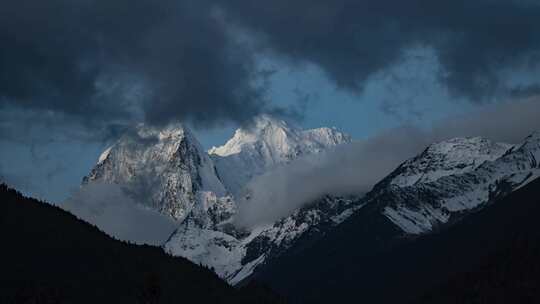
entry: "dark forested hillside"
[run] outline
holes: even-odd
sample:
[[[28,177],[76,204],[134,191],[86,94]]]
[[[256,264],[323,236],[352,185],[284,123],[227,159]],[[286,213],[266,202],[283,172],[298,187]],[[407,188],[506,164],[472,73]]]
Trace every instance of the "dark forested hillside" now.
[[[510,303],[540,303],[540,266],[538,262],[540,257],[540,239],[517,235],[515,239],[498,252],[489,256],[477,266],[465,271],[458,273],[443,283],[427,292],[412,303],[428,304],[456,304],[479,303],[501,304]]]
[[[408,303],[510,303],[516,301],[520,303],[540,303],[540,268],[537,262],[540,258],[540,178],[506,197],[469,216],[445,229],[420,237],[414,238],[405,236],[373,209],[364,207],[361,211],[328,235],[314,243],[292,251],[286,256],[260,273],[257,278],[264,281],[276,290],[300,302],[340,302],[353,300],[359,303]]]
[[[23,197],[20,193],[0,184],[0,233],[1,237],[0,264],[0,303],[229,303],[276,302],[273,294],[263,288],[237,290],[229,286],[208,269],[197,266],[185,259],[167,255],[160,248],[149,246],[139,246],[112,239],[97,229],[57,207],[32,199]]]

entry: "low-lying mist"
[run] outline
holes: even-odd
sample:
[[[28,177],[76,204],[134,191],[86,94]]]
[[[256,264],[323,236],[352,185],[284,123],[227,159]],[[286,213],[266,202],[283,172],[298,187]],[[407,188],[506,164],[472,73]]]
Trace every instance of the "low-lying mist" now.
[[[176,228],[176,224],[172,219],[157,212],[144,207],[136,202],[128,195],[123,191],[120,185],[99,183],[90,183],[73,192],[72,195],[60,206],[74,214],[78,217],[97,226],[101,230],[118,239],[139,244],[162,245]]]

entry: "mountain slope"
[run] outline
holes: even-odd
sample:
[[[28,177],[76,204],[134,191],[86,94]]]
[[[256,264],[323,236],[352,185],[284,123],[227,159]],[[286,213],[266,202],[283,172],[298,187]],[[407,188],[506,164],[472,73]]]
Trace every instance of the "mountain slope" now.
[[[482,262],[464,271],[454,275],[449,279],[416,299],[411,303],[432,303],[436,304],[467,303],[540,303],[540,268],[538,262],[540,255],[540,240],[537,236],[533,236],[520,234],[502,246],[501,250],[484,258]]]
[[[171,254],[186,257],[193,261],[213,268],[222,277],[226,279],[232,284],[236,284],[248,277],[260,267],[279,257],[304,236],[313,234],[322,235],[329,229],[340,223],[362,206],[356,205],[354,200],[330,197],[325,197],[316,203],[297,210],[292,214],[281,219],[272,224],[257,227],[250,231],[239,230],[230,224],[217,227],[202,226],[189,218],[185,220],[171,237],[164,245],[165,250]]]
[[[164,253],[160,248],[149,246],[137,246],[114,240],[90,225],[79,220],[67,212],[48,204],[24,197],[19,193],[1,183],[0,194],[2,212],[0,216],[0,231],[2,231],[2,249],[0,255],[1,278],[0,283],[0,302],[5,303],[167,303],[190,302],[217,303],[251,302],[255,299],[264,299],[272,303],[276,298],[269,293],[253,290],[244,294],[230,287],[209,270],[195,265],[185,259],[172,257]]]
[[[396,277],[393,268],[397,271],[409,265],[401,248],[416,239],[445,230],[466,220],[470,216],[509,194],[523,187],[540,175],[540,169],[537,160],[540,156],[540,137],[537,131],[526,138],[521,144],[513,146],[490,143],[481,139],[455,139],[429,146],[421,155],[405,162],[355,204],[364,206],[324,237],[317,236],[299,241],[281,258],[261,269],[254,277],[265,280],[284,293],[310,299],[329,297],[329,290],[334,290],[338,295],[357,290],[353,286],[363,285],[362,291],[368,299],[374,300],[377,292],[382,292],[383,281],[392,282]],[[395,284],[406,284],[396,279]],[[450,151],[440,147],[452,147]],[[408,281],[407,277],[400,277],[404,281]],[[417,263],[415,256],[410,259]]]
[[[503,256],[523,240],[534,244],[528,254],[533,254],[540,243],[540,223],[537,219],[540,209],[540,179],[536,180],[480,211],[463,218],[460,222],[433,233],[417,237],[404,236],[397,226],[388,221],[376,208],[366,207],[319,241],[298,252],[293,252],[256,276],[277,290],[301,302],[319,303],[347,301],[354,299],[368,303],[386,303],[405,302],[418,303],[417,299],[428,292],[428,296],[422,297],[426,303],[445,303],[439,300],[453,299],[450,292],[438,296],[439,290],[457,290],[453,289],[433,289],[453,278],[454,283],[468,273],[483,269],[483,265],[494,265],[493,261],[504,261],[504,257],[519,258],[519,254]],[[501,279],[504,283],[516,280],[540,286],[540,271],[523,273],[527,280],[514,272],[513,276]],[[474,294],[473,298],[482,296],[475,293],[476,289],[461,282],[457,291],[462,295]],[[523,294],[507,294],[506,299],[519,299]],[[527,285],[523,285],[521,291],[531,290]],[[539,298],[538,289],[533,288],[536,292],[534,300]],[[505,265],[513,265],[520,262],[515,260]],[[509,286],[501,283],[498,288]],[[509,303],[498,301],[485,303]],[[536,303],[536,301],[528,301],[523,303]],[[483,283],[476,282],[477,286]]]

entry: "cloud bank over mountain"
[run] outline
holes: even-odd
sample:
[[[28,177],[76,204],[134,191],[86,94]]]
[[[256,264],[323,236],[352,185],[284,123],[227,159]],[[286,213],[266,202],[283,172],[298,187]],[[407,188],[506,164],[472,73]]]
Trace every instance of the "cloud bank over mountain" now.
[[[393,129],[367,139],[339,146],[316,155],[311,155],[297,159],[286,165],[277,168],[253,179],[248,186],[249,192],[249,200],[240,200],[236,223],[241,226],[251,227],[270,223],[325,195],[361,195],[367,192],[379,181],[405,160],[418,154],[430,144],[456,137],[472,137],[481,136],[497,142],[517,143],[532,132],[540,129],[540,97],[484,107],[476,112],[443,120],[426,130],[411,126],[405,126]]]

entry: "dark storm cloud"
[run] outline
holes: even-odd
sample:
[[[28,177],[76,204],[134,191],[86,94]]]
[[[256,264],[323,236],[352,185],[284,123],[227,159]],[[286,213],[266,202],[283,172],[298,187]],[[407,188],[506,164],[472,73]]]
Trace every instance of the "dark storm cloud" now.
[[[158,1],[144,0],[95,1],[91,0],[10,0],[2,2],[0,17],[0,106],[4,108],[19,108],[57,112],[68,115],[88,124],[121,121],[146,121],[153,124],[163,124],[172,120],[183,119],[202,124],[209,124],[229,119],[243,121],[262,110],[264,106],[259,89],[251,85],[257,76],[247,50],[239,46],[229,35],[209,1],[169,0]]]
[[[233,0],[224,2],[223,6],[231,21],[236,21],[239,25],[257,32],[269,49],[295,62],[310,62],[321,66],[341,87],[359,90],[370,76],[402,60],[403,50],[416,47],[429,47],[434,49],[443,68],[439,78],[454,96],[464,96],[477,101],[487,100],[500,94],[507,95],[509,88],[500,74],[507,69],[535,69],[540,61],[540,4],[536,1],[488,0],[454,0],[436,1],[416,0],[408,1],[386,0],[371,1],[343,0],[330,1],[318,0],[303,0],[293,1],[277,0],[262,2],[253,0]]]
[[[452,93],[480,100],[501,94],[512,95],[517,88],[509,87],[500,74],[508,69],[535,69],[539,60],[540,32],[540,6],[534,1],[485,0],[471,1],[400,1],[390,0],[368,1],[336,0],[259,1],[169,0],[115,0],[7,0],[2,3],[0,18],[0,110],[24,109],[44,116],[61,115],[67,120],[94,127],[98,125],[106,136],[115,136],[125,128],[125,123],[144,121],[151,124],[165,124],[173,120],[187,120],[200,125],[209,125],[229,120],[244,122],[256,114],[272,111],[286,115],[290,111],[272,109],[265,100],[264,79],[267,75],[256,68],[253,45],[251,41],[264,41],[262,50],[269,50],[294,64],[310,62],[320,66],[340,87],[359,91],[369,77],[403,60],[404,51],[416,47],[433,48],[443,68],[440,77]],[[0,136],[8,131],[0,130]]]

